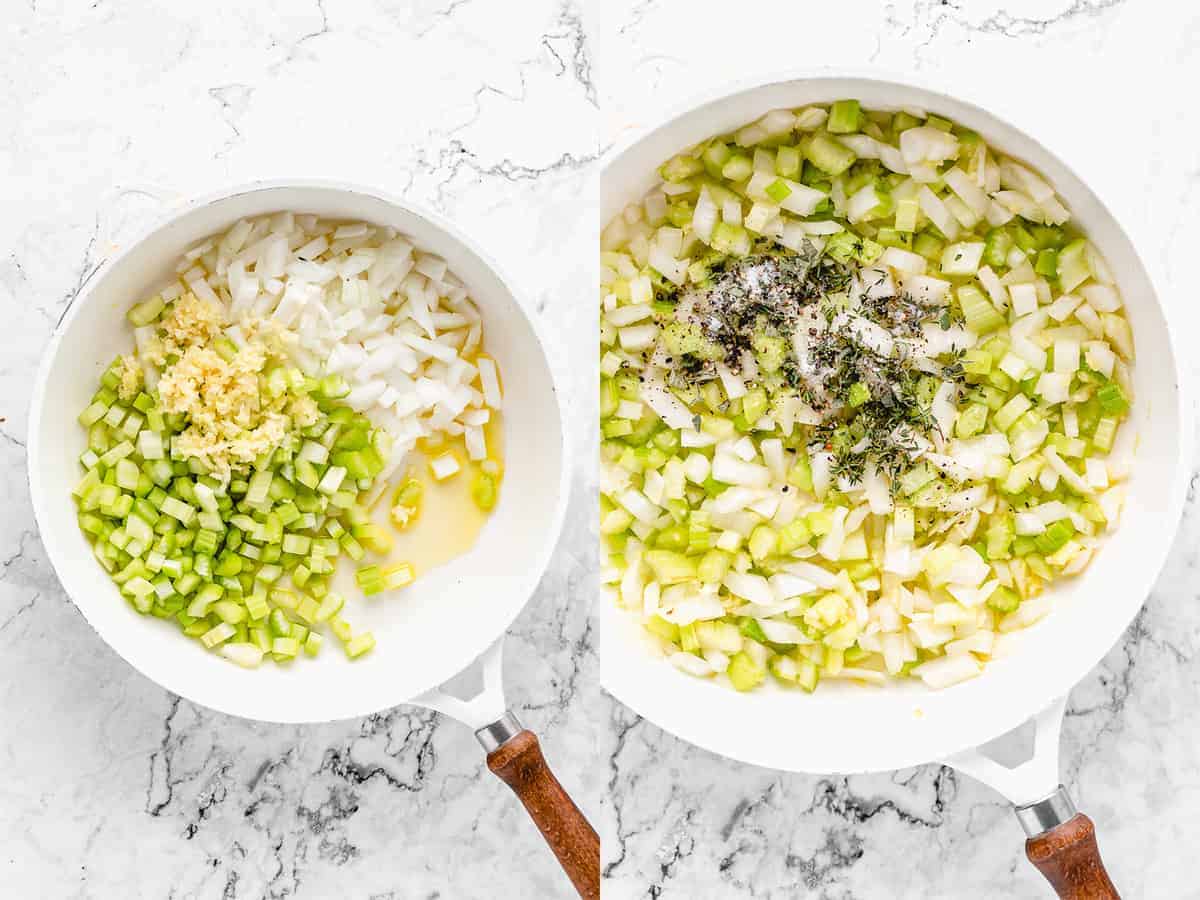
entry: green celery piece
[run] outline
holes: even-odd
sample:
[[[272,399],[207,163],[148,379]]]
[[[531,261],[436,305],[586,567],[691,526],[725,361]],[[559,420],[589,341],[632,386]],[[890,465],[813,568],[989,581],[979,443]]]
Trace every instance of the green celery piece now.
[[[1007,255],[1013,244],[1012,237],[1003,228],[994,228],[987,235],[983,259],[985,263],[993,269],[1007,268]]]
[[[764,190],[768,197],[778,204],[783,202],[792,194],[792,190],[786,182],[782,178],[778,178],[766,187]]]
[[[1092,274],[1087,258],[1086,247],[1086,241],[1081,238],[1069,243],[1059,251],[1056,263],[1060,289],[1064,293],[1068,293],[1088,279]]]
[[[704,168],[711,177],[719,178],[723,167],[733,154],[732,149],[722,141],[714,141],[707,146],[701,156]]]
[[[955,434],[961,438],[969,438],[981,433],[986,426],[986,422],[989,410],[984,404],[972,403],[960,408],[955,426]]]
[[[1006,325],[1005,319],[981,290],[973,284],[967,284],[959,287],[956,294],[968,329],[981,337]]]
[[[734,153],[721,168],[721,176],[725,179],[732,182],[740,182],[750,177],[753,172],[753,163],[750,157],[742,153]]]
[[[819,133],[811,138],[807,145],[805,154],[808,160],[821,171],[830,176],[840,175],[850,168],[857,158],[854,152],[827,134]]]
[[[862,126],[863,114],[858,100],[839,100],[832,104],[826,126],[827,130],[832,133],[851,133],[858,132]]]
[[[782,554],[787,554],[809,543],[814,535],[805,520],[799,517],[780,529],[778,551]]]
[[[700,649],[700,645],[697,634],[696,623],[692,623],[679,626],[679,643],[682,650],[688,653],[698,653]]]
[[[754,688],[761,684],[765,677],[765,669],[758,665],[748,653],[743,651],[736,654],[731,658],[727,672],[728,677],[736,690],[745,692]]]
[[[1070,520],[1065,519],[1051,523],[1042,534],[1036,536],[1034,540],[1037,550],[1044,555],[1049,555],[1062,548],[1075,533],[1075,529]]]
[[[660,174],[664,181],[675,183],[685,180],[704,171],[704,163],[696,157],[685,155],[680,155],[672,158],[660,168]]]
[[[1115,418],[1107,417],[1099,420],[1096,424],[1091,437],[1091,443],[1099,450],[1106,452],[1111,451],[1116,433],[1118,422]]]
[[[986,602],[988,607],[1001,614],[1007,614],[1016,610],[1021,602],[1020,596],[1012,589],[1001,586],[997,588],[988,598]]]
[[[744,616],[738,619],[738,629],[741,634],[759,643],[767,643],[768,640],[759,623],[756,619],[748,616]]]
[[[308,656],[313,657],[317,656],[321,647],[323,640],[321,633],[310,631],[307,636],[304,642],[304,651]]]
[[[760,561],[775,553],[779,546],[779,534],[768,525],[763,524],[755,527],[748,540],[747,545],[752,558],[756,561]]]
[[[765,390],[759,386],[750,390],[742,399],[742,413],[750,423],[755,422],[767,412],[769,401]]]
[[[741,226],[722,221],[714,226],[712,234],[711,245],[720,252],[735,256],[747,256],[750,252],[752,244],[748,231]]]
[[[895,114],[892,120],[892,130],[898,135],[900,132],[922,125],[922,120],[906,112],[901,111]]]
[[[345,642],[345,650],[348,657],[354,659],[362,656],[372,650],[376,645],[376,641],[372,633],[368,631],[353,636],[349,641]]]
[[[807,658],[802,658],[797,661],[798,671],[796,682],[805,692],[812,693],[815,689],[819,681],[819,670],[816,664]]]
[[[1121,388],[1116,382],[1108,381],[1096,392],[1096,398],[1104,415],[1120,417],[1129,410],[1129,403]]]
[[[643,555],[643,560],[652,570],[657,581],[664,586],[688,581],[697,578],[697,559],[672,551],[655,549],[646,551]]]
[[[1035,263],[1035,272],[1038,274],[1050,279],[1057,278],[1057,250],[1047,248],[1039,251]]]
[[[352,635],[351,625],[338,615],[334,615],[329,620],[329,625],[331,630],[338,639],[343,642],[348,641]]]
[[[157,295],[130,308],[126,316],[131,324],[137,327],[147,326],[156,320],[162,313],[166,304],[161,296]]]
[[[712,549],[707,551],[701,559],[697,567],[697,576],[701,582],[708,584],[716,584],[720,582],[728,571],[732,562],[730,554],[718,549]]]
[[[802,163],[802,155],[799,148],[790,146],[780,146],[776,153],[776,171],[780,176],[794,180],[799,175]]]
[[[686,526],[676,524],[667,527],[658,532],[654,539],[654,547],[663,550],[679,552],[686,551],[689,541],[689,534]]]

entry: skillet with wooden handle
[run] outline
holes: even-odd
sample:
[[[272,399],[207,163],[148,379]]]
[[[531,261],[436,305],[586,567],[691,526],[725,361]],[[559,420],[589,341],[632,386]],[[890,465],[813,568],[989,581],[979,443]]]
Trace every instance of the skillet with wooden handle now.
[[[945,86],[924,84],[907,74],[825,68],[756,78],[726,87],[663,115],[657,124],[617,141],[601,175],[602,224],[643,198],[659,179],[658,167],[672,156],[716,135],[729,133],[777,108],[793,109],[855,97],[868,109],[919,108],[948,118],[981,134],[990,146],[1026,162],[1049,179],[1079,226],[1107,260],[1123,297],[1136,344],[1132,420],[1137,439],[1135,464],[1121,521],[1084,573],[1054,588],[1054,609],[1045,619],[1013,636],[1005,657],[992,659],[981,676],[939,692],[917,685],[890,685],[880,690],[830,682],[811,695],[764,688],[747,695],[683,673],[645,651],[638,624],[606,600],[597,605],[602,634],[601,679],[605,688],[637,713],[670,732],[714,752],[761,766],[811,773],[882,772],[939,760],[982,780],[1010,798],[1027,833],[1027,856],[1064,898],[1101,898],[1118,896],[1100,860],[1091,819],[1078,815],[1058,780],[1058,739],[1066,695],[1109,651],[1137,615],[1167,556],[1188,489],[1193,431],[1175,327],[1134,244],[1096,193],[1054,152],[995,112],[998,105],[1011,105],[1025,123],[1035,119],[1037,103],[1016,104],[1004,85],[979,104],[950,94]],[[981,748],[1031,720],[1038,731],[1033,757],[1009,768]]]

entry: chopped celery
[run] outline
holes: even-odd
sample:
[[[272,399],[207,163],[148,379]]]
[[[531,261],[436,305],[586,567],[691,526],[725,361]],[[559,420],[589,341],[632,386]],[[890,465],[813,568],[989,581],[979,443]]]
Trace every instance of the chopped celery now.
[[[1119,417],[1128,411],[1129,403],[1119,385],[1114,382],[1107,382],[1097,391],[1096,396],[1102,410],[1106,415]]]
[[[405,586],[411,583],[415,577],[412,566],[406,563],[402,563],[381,570],[382,579],[384,588],[390,590]]]
[[[863,117],[859,102],[855,100],[843,100],[832,103],[826,126],[830,133],[852,133],[860,130]]]
[[[1053,249],[1041,249],[1037,254],[1035,266],[1035,272],[1040,275],[1053,279],[1057,277],[1057,251]]]
[[[1107,417],[1100,419],[1096,424],[1091,439],[1091,444],[1101,451],[1107,452],[1112,449],[1118,424],[1116,419]]]
[[[732,561],[730,554],[721,550],[713,549],[705,553],[698,564],[696,576],[701,582],[708,584],[715,584],[720,582],[728,571]]]
[[[807,493],[812,493],[814,489],[810,459],[806,453],[802,452],[797,454],[787,477],[788,484],[795,486]]]
[[[371,632],[362,632],[351,637],[344,645],[347,656],[352,659],[357,658],[367,653],[375,647],[375,638]]]
[[[656,579],[662,584],[667,585],[685,582],[697,577],[697,561],[680,553],[663,550],[651,550],[644,553],[643,558],[646,563],[653,570]]]
[[[792,193],[791,187],[782,178],[778,178],[763,190],[776,203],[781,203],[789,197]]]
[[[700,646],[695,623],[688,624],[679,626],[679,645],[684,652],[691,653],[699,652]]]
[[[779,538],[778,551],[783,554],[788,554],[808,544],[812,539],[813,533],[804,519],[795,519],[779,530]]]
[[[131,324],[137,327],[147,326],[156,320],[165,309],[165,302],[161,296],[157,295],[130,308],[126,316]]]
[[[656,616],[652,616],[646,620],[645,627],[652,633],[666,641],[678,644],[680,639],[680,627],[661,618]]]
[[[733,153],[729,145],[718,140],[706,147],[701,157],[705,170],[714,177],[720,177],[722,169]]]
[[[317,656],[323,641],[322,635],[315,631],[310,631],[304,641],[304,651],[308,656],[313,657]]]
[[[1015,611],[1020,604],[1021,598],[1016,592],[1009,588],[1001,586],[996,588],[987,600],[987,606],[1001,614],[1007,614]]]
[[[748,691],[758,686],[765,679],[765,671],[747,652],[740,652],[731,657],[727,674],[734,688],[739,691]]]
[[[672,182],[683,181],[703,171],[704,167],[703,162],[695,157],[691,156],[680,155],[673,158],[662,166],[660,173],[665,181]]]
[[[740,633],[744,636],[759,643],[766,643],[768,640],[761,626],[756,619],[748,616],[743,616],[738,621],[738,628]]]
[[[955,435],[960,438],[970,438],[982,432],[985,428],[989,410],[984,404],[972,403],[960,409],[955,426]]]
[[[236,629],[230,624],[226,622],[221,622],[200,636],[201,641],[205,647],[210,649],[227,640],[236,633]]]
[[[760,561],[776,552],[779,546],[779,534],[768,525],[759,525],[752,532],[748,541],[748,548],[752,558],[756,561]]]
[[[1048,555],[1062,548],[1075,533],[1075,529],[1069,519],[1064,519],[1052,523],[1039,535],[1035,539],[1035,545],[1041,554]]]
[[[918,201],[914,198],[905,198],[897,201],[895,215],[895,230],[899,232],[912,233],[917,230],[919,207]]]
[[[747,231],[741,226],[722,221],[717,223],[713,229],[711,241],[713,248],[721,252],[736,256],[746,256],[751,250],[751,240]]]
[[[799,149],[791,146],[780,146],[776,152],[776,171],[780,176],[794,180],[799,175],[802,159]]]
[[[1134,339],[1106,265],[1071,223],[1043,224],[1063,209],[1044,180],[985,145],[983,137],[939,115],[865,110],[854,100],[778,111],[670,161],[661,173],[672,181],[605,231],[601,372],[602,534],[609,582],[630,610],[695,602],[712,618],[677,626],[651,615],[642,622],[661,641],[710,664],[673,660],[698,676],[724,671],[737,690],[755,689],[767,676],[807,691],[848,669],[856,680],[918,677],[935,689],[977,672],[1000,622],[1056,579],[1086,563],[1099,536],[1111,527],[1114,468],[1100,465],[1128,411]],[[738,304],[741,288],[749,295],[791,256],[808,272],[817,260],[843,276],[810,291],[825,322],[774,321],[770,301]],[[631,352],[615,331],[641,320],[657,332]],[[99,458],[121,439],[102,419],[93,450]],[[1019,195],[1034,198],[1039,210],[1012,215]],[[670,394],[663,403],[649,402],[651,376]],[[913,405],[911,414],[897,415],[895,399]],[[970,655],[944,649],[956,640]],[[891,306],[912,310],[902,322]]]
[[[661,530],[656,536],[654,542],[655,547],[662,550],[679,551],[686,551],[689,543],[689,536],[688,529],[682,525],[673,525]]]
[[[971,284],[958,287],[957,298],[961,307],[967,328],[978,335],[986,335],[1004,326],[1006,321],[980,289]]]
[[[751,158],[743,154],[733,154],[724,164],[721,169],[721,176],[730,181],[737,182],[749,177],[753,171],[753,164]]]
[[[1072,291],[1092,275],[1087,258],[1087,242],[1082,238],[1071,242],[1059,251],[1056,260],[1056,266],[1059,283],[1064,293]]]
[[[498,489],[495,477],[491,474],[481,470],[474,475],[471,488],[472,499],[479,508],[485,512],[491,511],[494,507],[497,499]]]
[[[854,163],[856,156],[854,152],[830,136],[818,133],[808,142],[805,153],[806,157],[815,166],[827,175],[834,176],[842,174]]]
[[[1014,522],[1012,515],[996,514],[987,526],[985,551],[987,558],[993,560],[1007,558],[1015,535]]]

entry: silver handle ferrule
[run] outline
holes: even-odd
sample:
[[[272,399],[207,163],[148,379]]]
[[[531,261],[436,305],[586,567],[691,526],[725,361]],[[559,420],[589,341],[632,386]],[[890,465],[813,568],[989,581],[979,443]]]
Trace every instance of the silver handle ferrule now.
[[[523,726],[511,711],[506,711],[500,719],[490,723],[475,731],[475,735],[483,747],[486,753],[490,753],[497,749],[523,730]]]
[[[1063,786],[1059,785],[1055,790],[1046,796],[1033,802],[1015,807],[1015,813],[1028,837],[1033,838],[1045,833],[1073,818],[1077,813],[1077,809]]]

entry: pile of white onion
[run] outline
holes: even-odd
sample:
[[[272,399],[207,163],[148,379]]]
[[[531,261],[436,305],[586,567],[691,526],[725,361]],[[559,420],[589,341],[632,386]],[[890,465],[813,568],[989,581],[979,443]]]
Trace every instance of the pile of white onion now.
[[[165,300],[187,288],[201,299],[222,304],[231,323],[225,334],[240,345],[245,341],[246,320],[265,320],[277,325],[290,358],[308,376],[342,375],[351,389],[344,401],[393,435],[393,449],[381,485],[421,438],[435,435],[462,436],[470,460],[484,460],[488,455],[484,426],[502,405],[497,364],[481,353],[482,319],[464,284],[449,271],[445,260],[417,249],[412,241],[392,228],[360,222],[347,223],[285,212],[238,222],[226,232],[189,250],[179,268],[181,281],[164,293]]]

